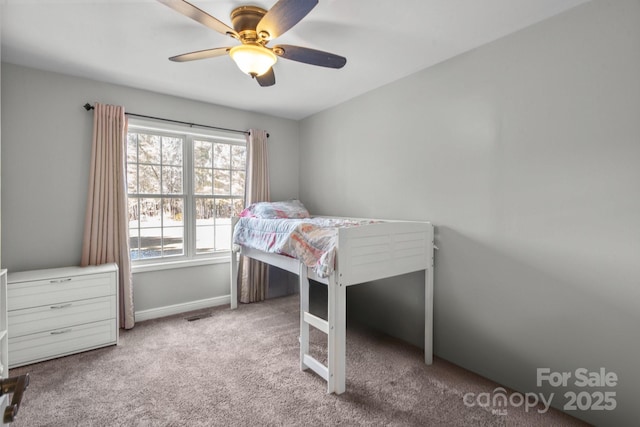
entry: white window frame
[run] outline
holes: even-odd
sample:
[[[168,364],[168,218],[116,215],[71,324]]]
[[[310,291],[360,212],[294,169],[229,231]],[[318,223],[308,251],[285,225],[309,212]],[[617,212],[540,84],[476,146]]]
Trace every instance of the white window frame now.
[[[196,266],[229,262],[230,258],[230,250],[222,250],[209,253],[197,254],[195,245],[196,237],[196,223],[194,211],[196,195],[194,193],[195,171],[193,156],[193,139],[201,139],[246,147],[246,139],[244,135],[220,130],[199,129],[168,123],[139,119],[130,117],[128,123],[128,131],[136,131],[142,133],[146,131],[168,136],[177,136],[184,137],[183,156],[184,234],[184,254],[162,258],[153,258],[132,260],[132,273]]]

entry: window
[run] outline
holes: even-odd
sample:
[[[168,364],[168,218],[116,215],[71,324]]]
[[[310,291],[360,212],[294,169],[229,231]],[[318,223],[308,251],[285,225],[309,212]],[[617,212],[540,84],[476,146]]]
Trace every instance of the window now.
[[[147,127],[130,124],[127,143],[127,186],[128,190],[130,246],[132,260],[173,260],[211,256],[218,252],[229,250],[231,237],[231,217],[240,213],[244,206],[244,196],[246,157],[246,145],[243,137],[210,134],[199,134]]]

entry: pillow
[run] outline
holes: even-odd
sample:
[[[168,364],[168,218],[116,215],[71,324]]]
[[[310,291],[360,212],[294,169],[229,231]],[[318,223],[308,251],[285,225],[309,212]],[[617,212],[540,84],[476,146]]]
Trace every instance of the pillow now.
[[[287,200],[289,201],[271,202],[261,202],[255,203],[246,208],[241,212],[240,217],[250,217],[266,219],[293,218],[309,218],[310,214],[303,204],[298,200]]]

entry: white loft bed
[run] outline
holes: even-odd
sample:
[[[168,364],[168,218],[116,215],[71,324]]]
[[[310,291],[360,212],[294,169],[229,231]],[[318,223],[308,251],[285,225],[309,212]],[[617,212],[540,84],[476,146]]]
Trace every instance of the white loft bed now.
[[[311,369],[328,382],[327,393],[342,394],[345,390],[346,302],[346,287],[357,284],[418,271],[425,271],[425,326],[424,355],[426,364],[432,364],[433,310],[433,262],[434,236],[432,224],[428,222],[383,221],[354,227],[338,228],[338,236],[334,270],[328,278],[320,278],[313,270],[297,259],[283,255],[270,253],[240,245],[238,252],[231,253],[231,309],[237,308],[238,254],[246,256],[283,269],[299,276],[300,290],[300,370]],[[324,320],[309,312],[309,278],[328,285],[328,319]],[[328,365],[324,366],[309,354],[309,324],[328,335]],[[232,232],[235,226],[239,218],[232,218]]]

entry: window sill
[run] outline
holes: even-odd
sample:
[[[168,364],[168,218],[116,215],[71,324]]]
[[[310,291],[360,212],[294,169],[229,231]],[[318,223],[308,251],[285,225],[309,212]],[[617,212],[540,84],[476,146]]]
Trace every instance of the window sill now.
[[[228,263],[230,262],[230,254],[227,252],[211,258],[203,258],[184,260],[144,263],[132,264],[132,274],[142,273],[165,270],[194,267],[217,264]]]

